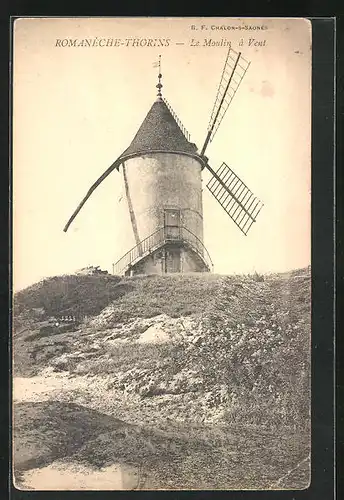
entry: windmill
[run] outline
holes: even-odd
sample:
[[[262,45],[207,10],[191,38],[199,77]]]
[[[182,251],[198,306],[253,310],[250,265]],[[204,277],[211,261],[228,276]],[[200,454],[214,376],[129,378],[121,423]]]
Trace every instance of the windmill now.
[[[246,236],[261,210],[263,204],[224,161],[218,169],[213,169],[205,155],[208,145],[213,139],[246,73],[250,63],[243,58],[241,53],[229,48],[226,58],[210,119],[204,144],[200,152],[194,143],[190,142],[190,136],[167,101],[162,95],[162,87],[161,60],[159,55],[158,91],[156,99],[130,145],[91,187],[69,220],[64,228],[65,233],[81,209],[93,192],[113,170],[122,171],[123,180],[132,229],[135,240],[135,246],[113,265],[113,273],[126,275],[155,273],[160,274],[172,272],[208,272],[212,270],[212,261],[203,243],[202,171],[206,169],[213,175],[207,185],[209,191],[241,231]]]

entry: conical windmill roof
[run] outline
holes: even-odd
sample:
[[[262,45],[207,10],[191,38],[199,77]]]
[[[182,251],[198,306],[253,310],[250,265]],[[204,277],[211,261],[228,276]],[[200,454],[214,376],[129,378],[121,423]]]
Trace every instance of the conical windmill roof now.
[[[188,141],[165,102],[162,98],[158,98],[153,104],[130,145],[121,156],[121,160],[128,156],[135,155],[140,153],[157,151],[162,152],[178,152],[182,153],[195,154],[197,150],[196,145]]]

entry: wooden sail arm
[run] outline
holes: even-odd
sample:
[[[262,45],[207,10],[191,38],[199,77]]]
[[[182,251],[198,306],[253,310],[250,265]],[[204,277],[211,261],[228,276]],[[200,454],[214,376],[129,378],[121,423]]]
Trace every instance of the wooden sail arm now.
[[[240,201],[235,195],[228,187],[218,174],[212,169],[208,163],[207,164],[206,166],[210,172],[222,187],[236,202],[245,213],[255,222],[255,220],[253,216],[252,215]]]
[[[63,230],[66,233],[71,224],[78,214],[86,202],[94,191],[102,182],[114,169],[118,167],[119,163],[117,159],[98,179],[91,187],[88,191],[86,195],[82,200],[68,221]]]
[[[253,193],[247,186],[234,172],[224,161],[216,173],[207,163],[207,167],[213,176],[206,186],[210,192],[221,206],[242,232],[246,235],[260,212],[264,204],[260,199],[256,197]]]
[[[241,52],[239,52],[236,59],[226,86],[213,120],[210,126],[204,143],[201,152],[201,156],[204,156],[206,148],[207,148],[209,142],[213,131],[218,119],[221,110],[224,102],[234,74],[235,73],[238,62],[241,56]],[[224,73],[226,66],[229,54],[231,49],[229,49],[223,73]],[[216,102],[215,100],[215,105],[213,106],[216,106]]]

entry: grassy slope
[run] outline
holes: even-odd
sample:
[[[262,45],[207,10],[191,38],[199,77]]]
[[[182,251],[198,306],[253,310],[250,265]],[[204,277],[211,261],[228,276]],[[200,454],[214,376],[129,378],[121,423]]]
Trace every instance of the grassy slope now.
[[[190,275],[138,276],[134,277],[104,276],[64,276],[48,278],[17,293],[14,298],[14,310],[17,330],[22,326],[21,319],[32,315],[32,308],[45,308],[46,316],[53,315],[84,314],[91,316],[95,316],[111,303],[116,300],[116,314],[113,318],[113,323],[134,317],[151,317],[164,312],[174,317],[202,312],[218,288],[222,277],[216,275],[190,274]]]
[[[216,463],[226,463],[234,448],[242,451],[238,465],[232,455],[230,473],[227,464],[217,484],[238,484],[239,465],[247,459],[252,468],[252,484],[261,487],[283,476],[279,463],[290,469],[307,455],[308,431],[304,431],[309,425],[310,321],[310,271],[306,269],[287,274],[267,276],[204,276],[196,275],[144,276],[129,278],[68,276],[47,280],[17,294],[15,304],[17,314],[14,335],[14,361],[16,374],[31,376],[48,367],[58,371],[68,371],[73,376],[90,376],[88,389],[69,393],[66,403],[75,402],[127,421],[165,432],[175,428],[172,438],[175,455],[169,447],[170,437],[153,438],[158,441],[153,452],[146,451],[145,460],[152,467],[157,459],[163,469],[172,470],[167,461],[164,469],[163,450],[167,447],[169,456],[176,456],[171,482],[200,480],[192,477],[191,471],[199,468],[205,453]],[[243,442],[239,446],[238,435],[234,436],[234,446],[226,431],[220,432],[220,446],[215,445],[213,425],[206,432],[199,445],[185,446],[177,421],[187,422],[190,418],[197,422],[221,417],[222,425],[245,425]],[[82,303],[82,313],[92,316],[79,330],[48,337],[38,336],[39,323],[32,308],[45,307],[46,316],[79,313]],[[165,345],[137,344],[136,339],[149,325],[158,323],[162,328],[171,332],[171,341]],[[99,466],[107,463],[121,451],[104,448],[100,454],[96,438],[77,452],[82,457],[93,456]],[[135,446],[127,432],[122,448],[133,458]],[[203,467],[204,487],[214,487],[214,479],[206,478]],[[296,486],[306,482],[307,470],[295,482]],[[261,433],[264,426],[275,430],[264,438]],[[289,426],[300,431],[286,433],[281,429]],[[264,480],[260,467],[271,470]],[[255,453],[258,462],[253,467],[250,461]],[[247,425],[259,426],[259,431],[251,430]],[[280,453],[280,443],[284,443],[284,453]],[[117,456],[128,463],[128,456]],[[122,405],[123,395],[127,404]],[[103,387],[98,381],[103,378]],[[28,325],[28,330],[20,333]]]

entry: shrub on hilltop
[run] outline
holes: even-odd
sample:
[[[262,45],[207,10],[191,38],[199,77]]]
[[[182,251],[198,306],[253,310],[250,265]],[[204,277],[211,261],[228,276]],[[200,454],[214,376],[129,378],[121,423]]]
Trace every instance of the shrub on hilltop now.
[[[36,284],[16,293],[14,300],[14,316],[23,312],[37,308],[43,308],[46,316],[53,316],[82,314],[91,316],[99,314],[102,309],[132,288],[127,284],[119,284],[121,277],[109,275],[65,275],[48,278]]]

